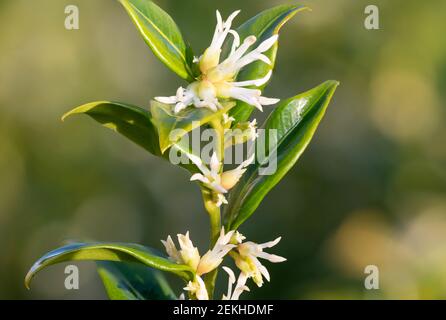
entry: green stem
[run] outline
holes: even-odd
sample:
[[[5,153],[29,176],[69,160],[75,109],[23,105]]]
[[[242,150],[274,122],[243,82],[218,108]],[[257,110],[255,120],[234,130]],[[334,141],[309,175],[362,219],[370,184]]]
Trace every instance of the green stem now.
[[[216,206],[215,201],[214,203],[212,191],[204,189],[202,191],[204,206],[209,215],[210,220],[211,238],[210,244],[210,248],[212,248],[218,239],[221,227],[221,223],[220,208]]]
[[[202,190],[204,205],[209,215],[210,221],[210,244],[209,248],[212,249],[214,246],[219,236],[221,227],[221,215],[220,208],[216,206],[213,195],[213,192],[209,190]],[[215,131],[216,143],[216,150],[217,156],[219,160],[222,164],[220,170],[221,171],[223,170],[224,154],[224,129],[221,123],[221,118],[216,120],[212,121],[211,125]],[[218,268],[217,268],[205,275],[204,280],[208,293],[210,299],[212,299],[214,294],[215,284],[217,278],[218,272]]]
[[[224,158],[224,146],[225,142],[224,133],[224,128],[221,123],[221,122],[222,121],[219,119],[211,121],[211,125],[215,131],[216,143],[216,151],[219,161],[223,164]],[[223,170],[223,165],[222,166],[221,170],[222,168]]]
[[[220,208],[216,206],[213,200],[213,196],[211,191],[203,189],[202,192],[204,204],[205,208],[209,215],[210,221],[210,250],[214,246],[219,236],[221,227],[221,221]],[[218,268],[217,268],[205,275],[204,280],[208,293],[210,299],[212,299],[215,287],[215,284],[218,272]]]

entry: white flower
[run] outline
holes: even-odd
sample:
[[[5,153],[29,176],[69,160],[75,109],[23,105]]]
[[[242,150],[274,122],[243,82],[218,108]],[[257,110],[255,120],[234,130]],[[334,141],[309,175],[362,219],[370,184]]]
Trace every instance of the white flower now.
[[[263,53],[270,49],[277,41],[279,35],[274,35],[261,43],[254,49],[248,52],[250,48],[257,40],[255,36],[248,36],[240,46],[240,38],[236,31],[231,29],[232,21],[240,11],[237,11],[230,15],[226,21],[223,21],[219,11],[217,11],[217,24],[211,44],[205,51],[198,61],[201,74],[199,78],[185,89],[179,88],[175,96],[167,97],[155,97],[157,101],[168,104],[175,104],[174,111],[176,113],[193,104],[196,108],[206,107],[214,111],[223,108],[218,99],[234,99],[243,101],[261,110],[263,105],[269,105],[277,103],[279,99],[266,98],[261,96],[261,90],[248,88],[245,87],[254,86],[259,87],[265,84],[271,78],[272,70],[265,77],[258,79],[238,82],[234,81],[237,74],[242,68],[255,61],[262,61],[267,64],[271,64],[270,59]],[[221,48],[226,38],[230,33],[234,38],[232,48],[228,57],[220,63]]]
[[[211,157],[210,164],[210,170],[203,164],[201,159],[191,159],[194,163],[199,169],[203,173],[197,173],[193,175],[190,179],[192,181],[200,181],[208,187],[218,193],[227,193],[228,190],[224,188],[221,184],[221,179],[220,174],[221,164],[218,158],[216,153],[214,152]]]
[[[207,290],[204,282],[200,276],[196,275],[194,279],[194,281],[189,281],[186,287],[183,288],[183,290],[188,291],[192,294],[199,300],[209,300],[209,298]]]
[[[237,246],[229,243],[235,231],[231,231],[225,234],[224,228],[222,228],[219,237],[216,242],[212,250],[209,250],[200,260],[199,264],[197,268],[197,274],[200,275],[207,273],[213,270],[219,266],[223,260],[223,257],[227,255],[229,251],[230,251]]]
[[[186,107],[194,102],[194,98],[195,96],[193,92],[190,88],[185,89],[182,87],[178,87],[177,91],[175,96],[167,97],[156,97],[155,99],[160,102],[162,103],[169,104],[175,104],[174,111],[174,113],[177,113],[186,108]]]
[[[177,249],[170,235],[166,241],[162,240],[161,241],[164,246],[169,257],[174,261],[181,264],[185,264],[189,266],[200,276],[213,270],[219,266],[223,259],[229,251],[236,247],[236,245],[230,243],[235,231],[230,231],[226,234],[223,227],[213,248],[201,257],[197,248],[193,244],[189,237],[189,231],[185,235],[179,234],[177,235],[181,250]]]
[[[189,237],[189,231],[185,235],[179,234],[177,235],[178,241],[181,249],[178,251],[171,237],[169,235],[166,241],[162,240],[161,241],[165,247],[167,253],[172,260],[176,262],[181,264],[185,264],[189,266],[195,271],[200,261],[200,256],[197,248],[193,244]]]
[[[174,243],[170,235],[169,235],[166,241],[162,240],[161,241],[165,248],[168,255],[172,260],[176,262],[181,263],[183,262],[181,258],[181,256]]]
[[[245,285],[248,278],[244,273],[240,273],[234,292],[232,292],[233,285],[236,281],[235,275],[234,273],[230,268],[223,266],[223,269],[227,272],[229,277],[228,284],[228,290],[226,295],[223,295],[222,300],[238,300],[240,295],[245,291],[250,291],[248,287]]]
[[[233,52],[237,46],[238,47],[240,43],[240,38],[237,32],[231,29],[232,22],[236,16],[240,13],[240,10],[235,11],[230,15],[226,21],[223,20],[219,11],[217,9],[216,13],[217,19],[217,24],[214,33],[213,38],[209,47],[205,51],[203,55],[198,59],[200,69],[202,73],[207,73],[207,71],[215,67],[219,64],[220,59],[221,49],[228,34],[231,34],[234,38],[232,49]]]
[[[199,181],[201,182],[210,189],[216,192],[216,206],[219,207],[223,204],[227,204],[228,203],[224,195],[230,189],[237,183],[246,170],[247,166],[251,164],[254,159],[254,154],[247,160],[243,162],[235,169],[220,173],[222,165],[219,160],[215,152],[211,155],[210,168],[206,167],[201,159],[193,155],[189,154],[188,155],[191,160],[199,169],[202,173],[197,173],[191,176],[190,181]]]
[[[266,259],[271,262],[276,263],[286,261],[286,259],[282,257],[264,252],[263,250],[266,248],[270,248],[274,246],[279,242],[281,238],[280,237],[272,241],[261,244],[257,244],[253,242],[247,242],[239,244],[237,248],[238,253],[233,252],[231,255],[235,260],[237,266],[247,277],[252,278],[257,285],[261,287],[263,283],[263,276],[268,281],[270,281],[270,276],[268,271],[265,266],[261,264],[258,258]]]
[[[167,253],[172,260],[180,264],[185,264],[191,267],[195,273],[194,281],[189,281],[187,286],[183,289],[194,295],[200,300],[208,300],[208,294],[204,283],[201,277],[202,275],[210,272],[218,267],[228,253],[230,251],[236,247],[236,245],[230,243],[235,231],[231,231],[226,234],[223,227],[214,247],[201,257],[197,249],[193,244],[189,237],[189,231],[185,235],[179,234],[178,237],[178,241],[180,245],[180,250],[177,249],[171,237],[169,235],[166,241],[162,240],[161,241],[165,247]]]

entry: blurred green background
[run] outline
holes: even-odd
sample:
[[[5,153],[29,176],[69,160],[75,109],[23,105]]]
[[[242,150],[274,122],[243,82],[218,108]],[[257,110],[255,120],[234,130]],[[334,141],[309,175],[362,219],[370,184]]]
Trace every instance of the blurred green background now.
[[[288,258],[286,263],[269,266],[272,281],[242,297],[248,298],[350,298],[367,299],[446,298],[446,134],[444,101],[446,90],[446,38],[444,34],[446,2],[442,0],[423,2],[402,0],[305,0],[314,11],[300,13],[283,29],[275,75],[265,95],[285,98],[311,88],[328,79],[340,80],[341,84],[310,147],[284,180],[272,191],[242,230],[251,240],[263,242],[282,236],[282,241],[273,251]],[[68,238],[136,242],[161,248],[160,238],[188,230],[203,251],[208,237],[207,221],[197,186],[189,182],[187,173],[147,154],[143,150],[84,116],[61,123],[60,116],[72,107],[91,101],[106,99],[147,106],[154,95],[170,95],[182,82],[156,60],[117,1],[105,0],[0,0],[0,299],[51,299],[106,298],[93,263],[80,263],[80,288],[77,292],[64,290],[64,265],[50,267],[37,276],[30,292],[23,287],[23,278],[33,261]],[[215,9],[220,9],[225,17],[236,9],[242,9],[236,25],[262,10],[288,1],[270,0],[219,1],[195,0],[157,0],[158,4],[172,15],[198,53],[209,44],[215,25]],[[64,8],[71,3],[80,8],[80,30],[69,31],[64,28]],[[380,290],[364,290],[364,267],[377,264],[380,271]],[[364,9],[370,3],[380,8],[380,30],[366,30]]]

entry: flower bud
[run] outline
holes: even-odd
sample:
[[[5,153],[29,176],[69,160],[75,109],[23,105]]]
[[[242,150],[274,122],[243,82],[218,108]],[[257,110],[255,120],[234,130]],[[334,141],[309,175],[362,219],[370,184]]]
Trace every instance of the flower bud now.
[[[179,234],[178,237],[178,241],[180,245],[181,249],[179,252],[184,263],[185,264],[189,265],[192,269],[196,269],[200,260],[200,256],[197,248],[193,246],[193,244],[190,239],[189,237],[189,233],[187,231],[186,235],[183,235]]]
[[[210,70],[215,67],[219,64],[220,54],[220,50],[216,51],[209,48],[207,49],[206,49],[204,53],[200,59],[199,64],[200,71],[204,74],[205,74]]]
[[[232,171],[227,171],[221,174],[221,186],[227,190],[229,190],[235,186],[239,180],[241,176],[241,174],[235,170],[230,170]]]
[[[204,255],[199,264],[196,272],[198,275],[202,275],[210,272],[218,267],[222,261],[222,259],[212,259],[213,257],[209,255]]]
[[[232,244],[238,245],[242,243],[246,238],[244,235],[237,231],[235,231],[232,236],[230,242]]]

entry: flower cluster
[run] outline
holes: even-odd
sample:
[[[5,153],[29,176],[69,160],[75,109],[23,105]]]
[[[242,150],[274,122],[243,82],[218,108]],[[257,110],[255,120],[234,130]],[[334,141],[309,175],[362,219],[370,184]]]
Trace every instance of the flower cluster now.
[[[155,97],[157,101],[167,104],[174,104],[173,112],[177,113],[191,105],[197,108],[201,108],[205,107],[215,111],[222,108],[220,100],[225,99],[231,99],[240,100],[261,110],[263,105],[271,105],[277,103],[279,99],[268,98],[261,96],[261,90],[248,88],[245,87],[253,86],[259,87],[267,83],[273,72],[269,72],[265,77],[253,80],[237,82],[235,78],[239,71],[244,67],[255,61],[262,61],[267,64],[271,64],[270,59],[263,53],[269,50],[277,41],[279,35],[274,35],[262,42],[254,49],[249,52],[248,51],[257,40],[254,35],[248,36],[240,45],[240,38],[237,32],[231,28],[233,19],[237,16],[240,11],[237,11],[231,14],[226,21],[222,20],[221,14],[217,10],[217,24],[211,44],[205,51],[201,57],[194,60],[198,63],[201,74],[196,81],[191,83],[187,88],[179,87],[175,96],[165,97]],[[222,47],[228,35],[233,35],[233,41],[232,48],[227,58],[221,60]]]
[[[185,235],[179,233],[177,236],[180,249],[178,250],[170,235],[166,240],[162,242],[170,259],[177,263],[187,265],[193,270],[195,275],[193,281],[189,281],[184,290],[189,292],[190,296],[199,300],[208,300],[209,296],[204,282],[202,276],[210,272],[219,267],[222,262],[224,257],[229,254],[234,260],[237,268],[241,271],[237,281],[234,272],[228,267],[224,266],[223,268],[229,275],[228,289],[227,294],[222,297],[223,300],[238,300],[242,292],[250,290],[245,283],[251,277],[259,288],[263,283],[263,277],[270,282],[270,277],[266,267],[258,260],[261,258],[276,263],[285,261],[286,259],[282,257],[264,252],[264,248],[270,248],[276,245],[280,241],[280,237],[273,241],[262,244],[257,244],[253,242],[243,242],[246,238],[237,231],[230,231],[226,233],[222,227],[219,237],[213,248],[202,256],[200,256],[199,252],[190,239],[188,231]],[[234,290],[232,286],[236,283]]]
[[[189,237],[189,231],[185,235],[179,234],[177,236],[180,250],[177,249],[170,235],[166,241],[162,240],[164,246],[169,257],[174,261],[180,264],[188,265],[195,273],[194,281],[189,282],[185,290],[188,291],[198,299],[201,300],[208,300],[208,293],[201,276],[213,270],[219,266],[223,260],[223,257],[236,246],[230,243],[234,231],[231,231],[225,234],[224,229],[222,229],[220,236],[216,242],[215,246],[201,257],[198,250],[193,244]]]
[[[202,159],[191,154],[188,155],[191,160],[202,173],[197,173],[191,176],[190,181],[199,181],[216,194],[216,206],[219,207],[223,204],[228,204],[227,200],[224,195],[232,188],[233,188],[247,169],[246,169],[254,160],[254,155],[252,155],[246,160],[242,162],[239,166],[234,169],[222,172],[222,163],[218,160],[216,152],[214,152],[210,161],[209,168],[203,163]]]
[[[217,24],[211,44],[200,57],[195,59],[201,73],[187,88],[179,87],[175,96],[154,98],[159,102],[173,105],[173,112],[177,113],[190,106],[197,108],[207,107],[214,112],[222,108],[221,100],[240,100],[261,110],[263,105],[269,105],[277,103],[279,99],[268,98],[261,96],[261,90],[248,88],[252,86],[259,87],[263,85],[270,79],[272,72],[268,72],[265,77],[253,80],[237,82],[235,78],[241,69],[255,61],[261,61],[267,64],[271,64],[270,59],[264,54],[277,42],[278,36],[274,35],[262,42],[254,50],[248,51],[257,40],[255,36],[249,36],[240,44],[240,37],[236,31],[231,28],[233,19],[238,15],[239,11],[232,13],[225,22],[223,20],[219,11],[217,11]],[[225,195],[240,179],[249,164],[253,162],[255,156],[251,156],[236,168],[226,172],[222,172],[222,164],[214,153],[207,167],[199,157],[188,155],[193,163],[197,166],[201,173],[196,173],[191,177],[191,181],[198,181],[214,192],[215,204],[219,207],[227,202]],[[255,140],[257,136],[255,118],[252,122],[237,123],[235,128],[231,128],[234,119],[226,113],[222,116],[221,125],[224,129],[224,148],[237,144]],[[223,45],[229,34],[233,37],[232,47],[230,53],[225,59],[221,59]]]

